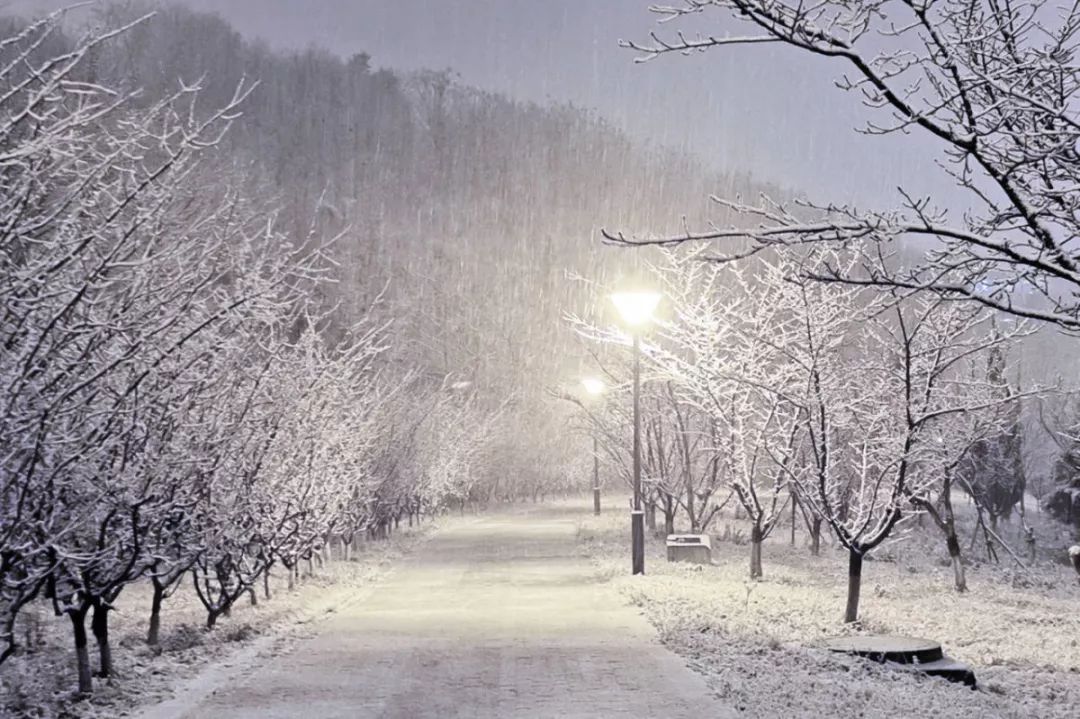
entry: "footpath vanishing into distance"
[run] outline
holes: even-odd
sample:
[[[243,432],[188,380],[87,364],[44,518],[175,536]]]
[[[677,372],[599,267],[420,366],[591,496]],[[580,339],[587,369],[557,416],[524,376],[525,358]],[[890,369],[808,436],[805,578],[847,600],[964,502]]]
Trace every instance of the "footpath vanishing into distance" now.
[[[654,630],[608,586],[598,580],[591,564],[577,552],[574,517],[564,508],[541,507],[528,511],[492,515],[440,531],[401,564],[364,600],[323,621],[315,635],[298,643],[288,654],[271,659],[192,707],[185,716],[239,719],[391,717],[405,719],[464,717],[585,717],[662,716],[668,719],[733,716],[733,712],[710,695],[703,679],[657,642]]]

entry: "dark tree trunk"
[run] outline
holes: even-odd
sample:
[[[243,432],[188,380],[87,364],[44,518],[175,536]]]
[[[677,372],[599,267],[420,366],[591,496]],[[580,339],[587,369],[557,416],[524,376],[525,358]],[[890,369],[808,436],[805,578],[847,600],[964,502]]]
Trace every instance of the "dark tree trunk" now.
[[[961,548],[957,537],[954,530],[950,527],[947,536],[947,544],[951,562],[954,570],[954,582],[956,591],[961,592],[967,591],[966,578],[961,556]]]
[[[822,520],[818,517],[815,516],[812,521],[811,530],[811,554],[814,556],[820,556],[821,538],[821,526]]]
[[[700,531],[695,506],[695,496],[691,477],[687,475],[687,512],[690,522],[690,533],[696,533]]]
[[[791,508],[791,516],[790,539],[790,546],[795,548],[796,542],[797,509],[798,503],[794,494],[790,494]]]
[[[23,611],[24,617],[24,644],[27,649],[32,651],[37,646],[41,645],[42,620],[39,608],[35,604],[29,603]],[[14,641],[15,627],[14,620],[11,620],[6,628],[10,641]],[[11,654],[0,654],[0,664]]]
[[[100,603],[95,606],[92,618],[91,625],[99,650],[99,677],[107,678],[112,676],[112,666],[111,647],[109,639],[108,621],[109,609],[104,603]]]
[[[664,517],[664,525],[665,535],[670,535],[675,533],[675,527],[674,522],[676,509],[673,507],[669,510],[665,508]]]
[[[271,593],[269,580],[270,578],[270,568],[268,567],[263,570],[262,576],[263,580],[264,597],[267,601],[271,599]]]
[[[85,623],[87,609],[78,609],[80,610],[69,611],[68,615],[72,623],[76,655],[78,683],[78,691],[82,694],[90,694],[93,690],[92,678],[88,650],[88,644]]]
[[[750,568],[750,575],[751,579],[758,579],[763,576],[762,563],[762,530],[760,526],[756,524],[751,528],[751,545]]]
[[[849,549],[849,563],[848,594],[844,622],[853,623],[858,620],[858,616],[863,558],[862,554],[853,549]]]
[[[147,644],[154,646],[158,646],[160,639],[160,633],[161,611],[166,587],[155,578],[153,581],[153,591],[148,633],[147,636]]]

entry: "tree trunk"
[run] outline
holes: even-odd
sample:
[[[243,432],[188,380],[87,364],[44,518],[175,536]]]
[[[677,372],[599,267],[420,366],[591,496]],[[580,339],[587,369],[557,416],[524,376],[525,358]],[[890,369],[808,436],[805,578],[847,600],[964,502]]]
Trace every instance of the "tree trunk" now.
[[[815,516],[812,521],[811,530],[811,554],[816,557],[820,555],[821,541],[821,519]]]
[[[160,639],[160,615],[164,597],[165,587],[155,579],[153,583],[153,589],[152,602],[147,639],[147,644],[154,646],[158,646]]]
[[[99,651],[99,676],[106,679],[112,675],[112,665],[111,648],[109,640],[108,621],[109,608],[100,602],[94,609],[91,623],[92,631],[96,639]]]
[[[954,579],[956,591],[961,592],[967,591],[965,572],[961,556],[961,550],[959,542],[954,530],[950,528],[947,537],[947,544],[952,566],[954,570]]]
[[[25,616],[24,623],[24,643],[27,648],[32,651],[36,646],[40,646],[42,642],[42,618],[40,608],[34,603],[29,603],[23,612]],[[14,633],[14,623],[10,632]]]
[[[844,622],[851,623],[858,621],[858,613],[861,584],[861,576],[863,560],[862,554],[853,549],[849,549],[849,571],[848,596]]]
[[[670,512],[665,510],[664,525],[665,523],[665,535],[670,535],[675,533],[674,518],[675,508],[673,507]]]
[[[751,531],[751,546],[750,569],[750,575],[751,579],[758,579],[763,576],[762,563],[762,531],[759,525],[754,525]]]
[[[351,560],[352,541],[351,538],[348,542],[343,540],[343,557],[345,562],[350,562]]]
[[[271,599],[271,593],[269,581],[270,577],[270,568],[268,567],[263,570],[262,575],[263,581],[264,597],[267,601]]]
[[[691,476],[688,473],[687,480],[687,512],[690,522],[690,533],[698,533],[700,529],[698,522],[698,517],[696,513],[695,502],[695,495]]]
[[[79,694],[92,694],[93,686],[88,651],[87,635],[85,625],[86,609],[67,612],[72,624],[75,644]]]
[[[251,606],[257,606],[258,602],[256,589],[254,585],[253,585],[247,589],[249,596]]]
[[[790,494],[791,508],[790,547],[796,547],[796,530],[797,518],[796,514],[797,506],[797,500],[794,494]]]
[[[293,591],[295,588],[296,579],[295,572],[295,565],[293,566],[286,566],[287,576],[287,587],[288,591]]]
[[[646,503],[646,510],[645,515],[646,521],[646,525],[649,531],[655,534],[657,525],[656,518],[656,505],[653,503]]]

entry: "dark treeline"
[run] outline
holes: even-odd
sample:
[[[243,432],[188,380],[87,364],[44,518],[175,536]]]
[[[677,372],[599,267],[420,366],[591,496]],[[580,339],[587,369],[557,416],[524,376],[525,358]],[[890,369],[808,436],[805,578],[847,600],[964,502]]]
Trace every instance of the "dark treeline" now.
[[[244,107],[244,118],[226,140],[228,160],[252,190],[281,208],[280,220],[293,234],[307,233],[315,217],[317,231],[328,236],[343,233],[335,248],[338,286],[327,301],[342,305],[337,321],[348,326],[384,290],[399,349],[437,373],[462,376],[502,398],[511,391],[534,395],[567,369],[554,359],[568,350],[561,313],[590,301],[578,284],[564,281],[567,270],[602,281],[620,273],[632,256],[605,248],[595,239],[602,224],[630,230],[674,229],[709,216],[709,193],[732,195],[754,189],[746,175],[717,176],[686,156],[638,145],[594,112],[569,105],[541,106],[469,87],[448,70],[405,75],[374,67],[376,61],[361,52],[344,59],[317,49],[287,54],[244,39],[221,18],[176,7],[161,7],[155,16],[104,48],[92,66],[104,82],[142,91],[148,102],[175,88],[178,81],[202,83],[202,103],[209,108],[225,104],[244,78],[260,83]],[[114,27],[155,8],[135,3],[110,6],[99,13],[101,23]]]

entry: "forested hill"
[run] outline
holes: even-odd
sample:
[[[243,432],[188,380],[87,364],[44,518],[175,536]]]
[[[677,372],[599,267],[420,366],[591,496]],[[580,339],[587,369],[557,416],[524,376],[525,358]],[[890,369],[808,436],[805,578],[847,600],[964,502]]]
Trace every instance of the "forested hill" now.
[[[147,103],[174,91],[179,82],[201,82],[204,109],[225,105],[243,80],[259,82],[222,147],[244,189],[281,208],[280,220],[296,234],[308,233],[314,219],[320,234],[344,233],[336,245],[338,285],[330,300],[341,305],[339,321],[347,326],[390,281],[386,307],[409,307],[393,314],[398,347],[435,372],[460,374],[497,393],[541,389],[568,369],[558,360],[569,338],[561,327],[562,314],[586,301],[580,283],[567,282],[567,272],[601,280],[619,273],[630,255],[601,245],[596,236],[600,226],[661,231],[707,216],[710,194],[754,193],[745,174],[712,175],[692,159],[659,148],[638,146],[594,111],[566,105],[540,106],[469,87],[448,70],[405,75],[381,68],[360,49],[347,59],[317,49],[287,54],[243,38],[221,18],[172,6],[125,3],[98,10],[96,21],[113,28],[153,10],[156,14],[101,48],[91,70],[104,85],[140,90]]]

